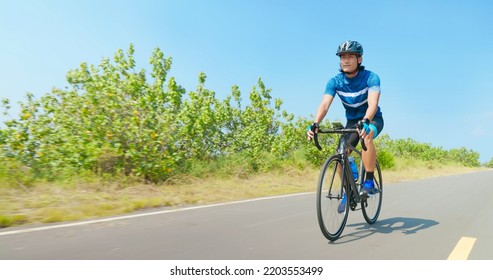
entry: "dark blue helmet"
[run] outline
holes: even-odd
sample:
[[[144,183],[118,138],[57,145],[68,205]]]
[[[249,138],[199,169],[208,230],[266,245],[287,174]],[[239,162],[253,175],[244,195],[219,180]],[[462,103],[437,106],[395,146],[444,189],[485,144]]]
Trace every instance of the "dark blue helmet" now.
[[[363,55],[363,48],[361,44],[356,41],[347,40],[340,45],[339,46],[336,54],[339,56],[344,53],[351,53],[356,54],[360,56]]]

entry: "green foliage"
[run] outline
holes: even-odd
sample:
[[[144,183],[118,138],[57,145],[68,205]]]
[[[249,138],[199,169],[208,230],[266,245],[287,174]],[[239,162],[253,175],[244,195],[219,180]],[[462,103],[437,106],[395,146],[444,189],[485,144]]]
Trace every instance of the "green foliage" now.
[[[33,176],[31,169],[26,166],[22,165],[19,161],[14,158],[10,157],[5,157],[0,152],[0,187],[20,187],[26,189],[32,186],[35,180],[35,176]]]
[[[394,167],[395,165],[395,160],[393,155],[387,150],[380,150],[382,151],[378,151],[377,158],[378,161],[382,169],[390,169]]]
[[[134,175],[153,181],[171,172],[176,164],[172,156],[173,149],[167,144],[174,128],[168,124],[176,110],[176,103],[172,102],[179,95],[184,94],[182,89],[174,87],[172,79],[169,84],[170,91],[164,92],[161,87],[165,74],[169,69],[170,59],[165,59],[158,48],[152,56],[154,84],[147,83],[144,70],[137,72],[133,69],[135,64],[133,57],[133,46],[130,47],[126,56],[120,49],[115,55],[113,63],[104,58],[98,68],[82,63],[79,69],[70,71],[67,75],[67,80],[73,88],[69,90],[54,89],[36,101],[32,94],[28,94],[26,103],[21,103],[21,115],[19,119],[6,122],[7,130],[6,148],[11,155],[30,168],[39,176],[54,180],[76,175],[85,170],[91,170],[98,174],[106,173]]]
[[[25,223],[27,221],[27,217],[24,215],[11,215],[13,216],[0,215],[0,228],[9,227],[14,225],[21,224]]]
[[[414,158],[427,161],[455,162],[467,167],[476,167],[480,166],[479,157],[479,153],[465,148],[464,147],[452,149],[447,151],[441,147],[434,147],[430,144],[420,143],[412,139],[399,139],[393,140],[388,137],[388,135],[383,135],[376,140],[378,148],[379,146],[379,151],[384,150],[397,157],[408,158]]]
[[[32,170],[36,177],[57,180],[76,176],[89,170],[100,176],[107,174],[133,176],[152,182],[164,181],[179,172],[187,172],[191,160],[208,162],[240,153],[252,170],[263,170],[265,154],[288,155],[297,143],[285,138],[298,132],[291,122],[292,116],[281,110],[281,99],[272,100],[270,93],[260,78],[249,94],[249,104],[243,108],[241,94],[237,86],[233,86],[231,94],[221,101],[216,98],[214,92],[205,88],[206,75],[200,72],[197,90],[188,92],[176,83],[175,78],[166,79],[171,66],[171,58],[165,58],[160,49],[155,49],[150,60],[152,71],[150,80],[144,70],[135,70],[134,49],[131,44],[127,52],[117,51],[112,61],[105,57],[98,66],[81,63],[79,68],[68,72],[67,79],[72,88],[66,90],[54,89],[37,100],[32,94],[27,94],[27,101],[21,104],[20,118],[5,122],[7,128],[1,131],[0,138],[4,155]],[[3,107],[8,111],[8,101],[4,100]]]
[[[490,161],[485,164],[485,167],[489,168],[493,168],[493,157]]]
[[[134,48],[132,44],[127,51],[118,50],[112,60],[105,58],[96,66],[83,63],[76,69],[69,71],[66,77],[70,87],[66,89],[54,89],[39,98],[28,92],[25,102],[20,103],[20,115],[5,122],[4,128],[0,129],[0,180],[3,185],[20,185],[27,188],[35,179],[64,180],[90,173],[104,178],[120,176],[136,178],[149,182],[158,182],[167,180],[178,174],[196,174],[202,176],[223,169],[230,175],[247,174],[281,168],[286,164],[293,164],[302,168],[308,164],[319,166],[335,150],[338,138],[334,135],[321,135],[319,140],[324,150],[319,152],[313,144],[306,141],[306,126],[312,122],[305,118],[294,119],[294,115],[281,109],[282,100],[272,98],[271,93],[260,78],[250,91],[247,104],[243,104],[242,94],[237,86],[232,86],[231,93],[222,100],[216,98],[215,92],[206,88],[206,74],[199,73],[197,90],[187,92],[173,77],[167,78],[172,64],[172,58],[166,58],[158,47],[154,50],[149,61],[152,70],[149,76],[145,70],[135,70]],[[386,134],[376,140],[378,148],[378,158],[383,168],[393,168],[395,157],[414,157],[427,161],[434,160],[455,161],[467,166],[479,166],[479,155],[473,151],[462,148],[447,151],[408,139],[391,140]],[[1,103],[6,116],[10,108],[9,100],[3,99]],[[331,127],[327,119],[323,126]]]

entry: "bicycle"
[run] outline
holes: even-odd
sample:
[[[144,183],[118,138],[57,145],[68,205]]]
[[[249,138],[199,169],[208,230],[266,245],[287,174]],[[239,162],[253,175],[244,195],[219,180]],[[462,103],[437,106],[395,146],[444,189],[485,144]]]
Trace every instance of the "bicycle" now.
[[[362,128],[362,123],[360,122],[353,128],[343,128],[342,124],[338,123],[333,123],[333,129],[319,128],[318,132],[314,136],[314,142],[318,149],[322,150],[318,140],[318,133],[325,133],[340,134],[338,143],[336,153],[327,159],[322,167],[318,183],[317,192],[317,215],[320,228],[324,236],[331,241],[337,240],[341,235],[345,227],[349,214],[349,210],[356,211],[360,203],[363,216],[368,224],[372,224],[376,222],[381,211],[383,192],[383,184],[381,170],[377,160],[374,175],[375,192],[371,196],[360,192],[365,175],[364,167],[361,157],[362,153],[354,147],[348,143],[346,135],[352,133],[359,133]],[[350,167],[348,151],[352,151],[359,155],[360,162],[359,167],[358,177],[355,181]],[[346,195],[346,203],[344,212],[338,213],[338,207],[345,193]],[[366,147],[362,138],[361,141],[362,148],[366,151]]]

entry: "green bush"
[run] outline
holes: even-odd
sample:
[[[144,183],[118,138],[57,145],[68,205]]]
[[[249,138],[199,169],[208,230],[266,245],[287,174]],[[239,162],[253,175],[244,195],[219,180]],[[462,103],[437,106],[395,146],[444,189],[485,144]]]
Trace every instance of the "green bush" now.
[[[377,155],[377,159],[382,169],[390,169],[394,167],[395,166],[395,162],[394,157],[389,151],[385,150],[379,150]]]
[[[243,106],[241,92],[237,86],[233,86],[231,94],[221,101],[216,98],[214,92],[205,88],[206,74],[199,73],[197,90],[188,92],[172,78],[166,79],[171,66],[171,58],[166,58],[159,48],[155,49],[150,60],[152,70],[149,78],[144,70],[135,70],[134,49],[131,44],[126,54],[118,49],[112,61],[105,57],[98,66],[81,63],[79,68],[68,72],[67,80],[72,87],[64,90],[55,89],[37,99],[31,94],[27,94],[27,101],[21,103],[20,117],[5,122],[6,128],[0,132],[0,143],[5,148],[1,152],[9,155],[22,165],[30,169],[36,177],[57,180],[76,176],[89,170],[98,176],[113,175],[133,176],[149,182],[161,182],[186,169],[190,160],[208,162],[241,153],[244,162],[254,171],[262,171],[275,164],[266,160],[265,154],[288,155],[300,142],[293,137],[299,130],[290,122],[293,116],[281,110],[282,100],[273,98],[260,78],[250,92],[248,105]],[[2,105],[8,112],[9,102],[4,99]]]
[[[386,150],[397,157],[408,158],[414,158],[426,161],[430,161],[453,162],[462,164],[463,166],[472,167],[476,167],[480,166],[479,157],[479,153],[469,149],[464,148],[464,147],[446,150],[441,147],[434,147],[430,144],[424,143],[420,143],[410,138],[393,140],[387,135],[382,135],[377,141],[377,146]]]
[[[157,183],[183,173],[204,176],[213,172],[228,174],[262,172],[282,168],[288,164],[302,167],[307,165],[320,166],[326,158],[335,152],[337,135],[320,135],[320,142],[324,151],[317,150],[312,142],[306,142],[306,126],[312,122],[306,118],[294,119],[294,115],[281,110],[282,100],[272,98],[270,91],[260,78],[250,91],[245,105],[239,87],[233,86],[230,93],[222,100],[217,99],[215,92],[205,87],[206,75],[199,72],[197,89],[188,92],[172,77],[168,77],[172,62],[171,57],[166,58],[160,49],[156,47],[149,60],[151,72],[135,69],[134,48],[132,44],[126,52],[118,50],[112,59],[104,58],[98,66],[81,63],[79,68],[67,72],[68,89],[54,89],[39,98],[28,92],[25,102],[21,102],[19,116],[6,121],[0,131],[0,180],[11,185],[29,186],[35,180],[65,180],[89,174],[102,178],[113,177],[138,178],[143,181]],[[388,135],[383,135],[376,140],[379,161],[385,170],[395,165],[393,157],[416,158],[423,160],[454,161],[467,166],[479,166],[479,153],[463,148],[448,151],[409,139],[392,140]],[[1,104],[5,112],[9,112],[10,106],[8,99],[3,99]],[[331,127],[327,118],[322,126]]]
[[[0,215],[0,228],[8,227],[19,224],[22,224],[27,221],[27,217],[24,215],[11,215],[13,216]]]

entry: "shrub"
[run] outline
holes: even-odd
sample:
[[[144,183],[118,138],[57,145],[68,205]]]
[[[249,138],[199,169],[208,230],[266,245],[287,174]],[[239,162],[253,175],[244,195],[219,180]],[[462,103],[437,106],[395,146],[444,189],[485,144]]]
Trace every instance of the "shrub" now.
[[[395,166],[395,162],[394,157],[391,152],[390,152],[386,150],[379,150],[377,155],[377,159],[382,169],[390,169],[394,167]]]

